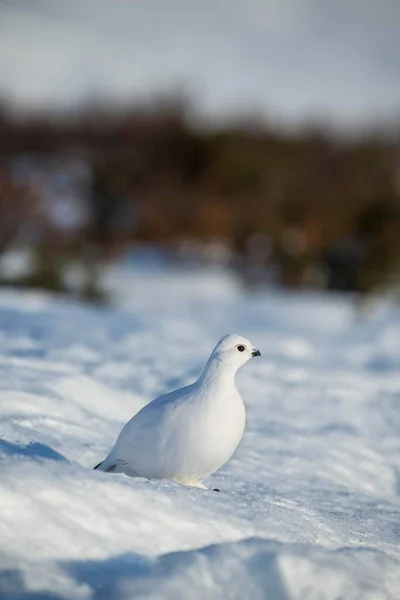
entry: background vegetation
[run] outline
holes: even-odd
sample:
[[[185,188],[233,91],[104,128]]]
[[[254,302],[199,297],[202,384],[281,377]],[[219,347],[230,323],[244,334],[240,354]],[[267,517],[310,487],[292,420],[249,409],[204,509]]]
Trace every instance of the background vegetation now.
[[[2,274],[2,284],[30,285],[68,291],[69,285],[64,276],[66,264],[79,264],[84,275],[78,291],[83,297],[97,297],[102,264],[113,259],[131,244],[154,244],[187,259],[220,261],[235,269],[247,283],[269,280],[283,286],[315,287],[363,293],[396,284],[400,270],[400,157],[398,139],[376,132],[348,138],[313,127],[293,132],[272,127],[252,117],[214,129],[202,125],[191,117],[190,104],[177,98],[122,110],[88,107],[67,118],[13,115],[4,108],[0,113],[0,252],[3,256],[13,248],[29,248],[34,258],[29,272],[17,278]]]

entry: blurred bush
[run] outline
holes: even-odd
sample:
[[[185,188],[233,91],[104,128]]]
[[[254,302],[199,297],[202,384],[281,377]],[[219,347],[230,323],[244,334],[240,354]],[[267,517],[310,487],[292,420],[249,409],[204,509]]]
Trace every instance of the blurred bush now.
[[[268,280],[284,286],[317,287],[363,293],[396,283],[400,268],[400,162],[395,143],[379,133],[345,138],[310,128],[295,133],[271,128],[256,120],[228,125],[219,130],[202,127],[188,118],[190,106],[178,98],[144,107],[136,106],[121,111],[90,106],[65,119],[43,116],[13,117],[5,108],[0,113],[0,254],[16,247],[31,248],[34,258],[30,271],[16,277],[2,275],[2,282],[76,292],[88,298],[98,298],[101,267],[133,243],[147,243],[181,251],[180,255],[228,262],[249,283]]]

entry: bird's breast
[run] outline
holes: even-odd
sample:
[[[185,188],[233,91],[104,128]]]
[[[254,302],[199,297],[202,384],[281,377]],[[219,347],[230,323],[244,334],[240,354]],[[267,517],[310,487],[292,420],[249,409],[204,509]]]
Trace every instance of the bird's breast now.
[[[162,445],[163,462],[176,472],[170,476],[184,475],[189,479],[203,479],[222,466],[232,455],[236,449],[242,437],[245,424],[245,407],[238,393],[229,397],[216,399],[211,403],[203,402],[191,407],[182,407],[184,411],[187,408],[187,414],[184,416],[178,412],[170,417],[172,422],[168,428],[169,433]]]

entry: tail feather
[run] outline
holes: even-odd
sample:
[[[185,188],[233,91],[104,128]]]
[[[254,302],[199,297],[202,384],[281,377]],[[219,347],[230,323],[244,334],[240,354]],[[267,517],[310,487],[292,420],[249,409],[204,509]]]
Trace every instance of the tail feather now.
[[[95,466],[93,470],[99,469],[99,468],[105,472],[112,473],[114,472],[116,468],[116,464],[111,464],[110,466],[106,466],[106,459]],[[104,466],[102,469],[101,467],[104,465]]]

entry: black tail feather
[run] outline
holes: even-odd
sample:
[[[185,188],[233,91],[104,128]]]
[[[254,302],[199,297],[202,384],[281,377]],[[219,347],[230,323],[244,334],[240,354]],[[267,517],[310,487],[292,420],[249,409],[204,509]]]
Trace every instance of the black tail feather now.
[[[114,465],[112,465],[106,469],[106,472],[111,473],[113,473],[115,471],[116,467],[115,463]],[[102,462],[101,462],[95,466],[93,470],[95,470],[99,468],[104,462],[103,460]]]

